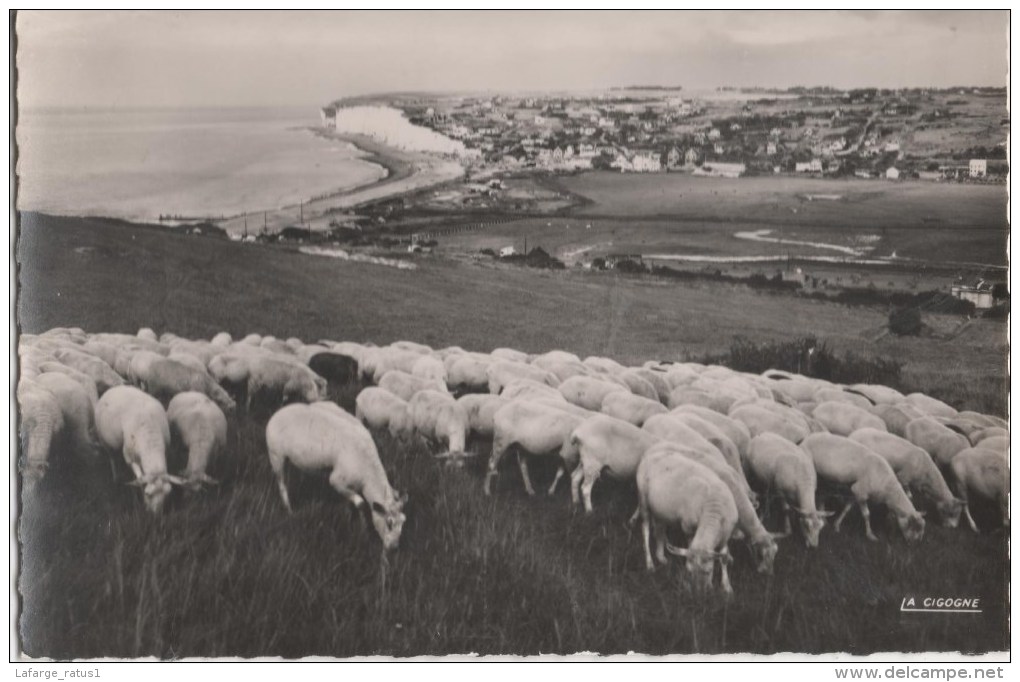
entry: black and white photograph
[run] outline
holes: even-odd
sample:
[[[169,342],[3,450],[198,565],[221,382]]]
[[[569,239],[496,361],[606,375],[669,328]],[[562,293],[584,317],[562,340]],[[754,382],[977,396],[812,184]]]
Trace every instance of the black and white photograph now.
[[[814,678],[1001,679],[1010,658],[1010,10],[521,10],[9,10],[11,312],[10,659],[21,678],[51,662],[318,660],[827,662]]]

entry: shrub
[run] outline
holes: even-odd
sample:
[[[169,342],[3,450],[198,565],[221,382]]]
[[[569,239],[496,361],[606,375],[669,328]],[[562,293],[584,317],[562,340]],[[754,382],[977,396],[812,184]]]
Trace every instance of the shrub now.
[[[901,336],[915,336],[919,334],[923,326],[919,308],[900,308],[890,312],[888,320],[889,328],[891,333]]]

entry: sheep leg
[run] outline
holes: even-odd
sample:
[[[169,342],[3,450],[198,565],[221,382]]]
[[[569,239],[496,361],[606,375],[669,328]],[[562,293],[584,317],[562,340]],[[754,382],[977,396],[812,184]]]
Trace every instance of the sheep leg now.
[[[968,523],[973,532],[978,533],[980,532],[970,512],[969,505],[965,504],[963,508],[963,512]]]
[[[285,458],[277,456],[270,450],[270,465],[277,479],[277,483],[279,492],[284,505],[289,514],[293,512],[287,490],[285,475]]]
[[[782,533],[784,536],[788,536],[792,533],[791,514],[792,512],[788,504],[785,499],[781,499],[780,503],[782,515],[784,520]]]
[[[866,500],[859,500],[858,504],[862,514],[864,521],[867,539],[878,542],[879,538],[873,533],[870,522],[870,511]]]
[[[667,562],[667,558],[665,553],[666,533],[666,527],[661,523],[654,523],[653,521],[652,528],[656,545],[655,550],[655,556],[659,563],[666,564]]]
[[[728,572],[729,554],[728,548],[724,548],[721,553],[723,557],[720,562],[721,568],[721,586],[725,594],[729,595],[733,593],[733,591]]]
[[[571,474],[571,491],[572,505],[576,507],[581,504],[580,495],[580,488],[584,475],[583,469],[581,467],[577,467]]]
[[[833,525],[836,532],[840,532],[842,523],[845,517],[848,513],[853,507],[856,503],[856,501],[849,501],[843,510],[836,519]]]
[[[647,571],[653,571],[655,567],[651,554],[650,547],[650,528],[651,520],[647,518],[642,518],[642,533],[646,565]]]
[[[496,437],[493,442],[493,447],[489,462],[488,469],[483,486],[484,492],[487,496],[491,494],[491,482],[497,476],[499,464],[509,448],[511,444],[509,443],[505,444]]]
[[[598,478],[598,472],[583,472],[583,483],[581,487],[581,490],[584,497],[584,504],[586,513],[590,514],[593,513],[592,500],[591,502],[592,489]]]
[[[557,470],[553,481],[548,491],[548,495],[550,496],[554,495],[559,481],[560,481],[564,474],[566,470],[565,466],[561,463]]]
[[[517,456],[518,464],[520,469],[525,488],[528,495],[532,496],[536,495],[535,491],[530,480],[526,458],[526,454],[519,450],[518,449]]]

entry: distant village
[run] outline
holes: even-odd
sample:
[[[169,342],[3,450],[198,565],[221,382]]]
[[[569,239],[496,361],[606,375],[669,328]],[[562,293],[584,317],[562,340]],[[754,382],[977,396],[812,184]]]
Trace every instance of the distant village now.
[[[562,172],[601,169],[630,173],[682,172],[727,177],[789,173],[823,176],[977,182],[1004,182],[1007,175],[1006,151],[1007,117],[992,121],[993,133],[984,144],[964,144],[953,132],[978,117],[986,127],[1001,102],[1002,116],[1006,116],[1004,88],[891,90],[869,89],[840,91],[827,88],[750,92],[745,99],[692,98],[681,91],[647,90],[626,88],[594,96],[397,98],[389,103],[403,110],[411,122],[434,130],[466,145],[461,160],[474,172],[534,169]],[[323,125],[335,125],[336,106],[322,108]]]

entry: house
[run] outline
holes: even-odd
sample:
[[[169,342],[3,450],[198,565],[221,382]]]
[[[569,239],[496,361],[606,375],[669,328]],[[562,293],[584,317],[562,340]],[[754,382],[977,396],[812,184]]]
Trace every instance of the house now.
[[[766,145],[765,151],[767,155],[771,156],[777,154],[778,148],[775,142],[770,141]]]
[[[518,253],[515,248],[516,247],[512,246],[505,246],[500,248],[499,253],[499,257],[503,258],[515,255]]]
[[[596,156],[597,152],[595,146],[591,144],[579,144],[579,150],[578,155],[582,158],[590,159]]]
[[[685,165],[695,165],[699,159],[699,155],[697,149],[692,147],[687,150],[684,155],[684,161]]]
[[[662,170],[662,166],[659,152],[652,150],[642,150],[634,153],[632,160],[631,159],[632,169],[636,172],[657,172]]]
[[[900,176],[900,171],[894,167],[891,167],[886,170],[885,175],[886,179],[894,180],[898,180]]]
[[[820,159],[813,159],[808,162],[799,162],[795,163],[795,171],[799,173],[802,172],[822,172],[822,164]]]
[[[667,167],[671,169],[680,167],[683,156],[678,148],[675,146],[668,151],[666,163]]]
[[[993,292],[992,285],[983,280],[979,280],[976,285],[972,286],[954,284],[951,288],[952,295],[957,298],[974,303],[976,309],[980,310],[984,310],[992,308],[995,302]]]
[[[854,174],[856,177],[864,179],[869,179],[873,177],[870,171],[866,170],[856,170]]]
[[[717,128],[712,128],[709,132],[707,136],[709,140],[719,140],[721,137],[721,131]]]
[[[982,178],[987,176],[987,160],[981,159],[971,159],[969,162],[969,177],[974,178]]]
[[[634,170],[633,165],[626,155],[619,151],[610,165],[611,168],[619,168],[621,172],[625,172]]]
[[[900,143],[897,141],[891,141],[886,143],[884,147],[885,152],[900,152]]]

